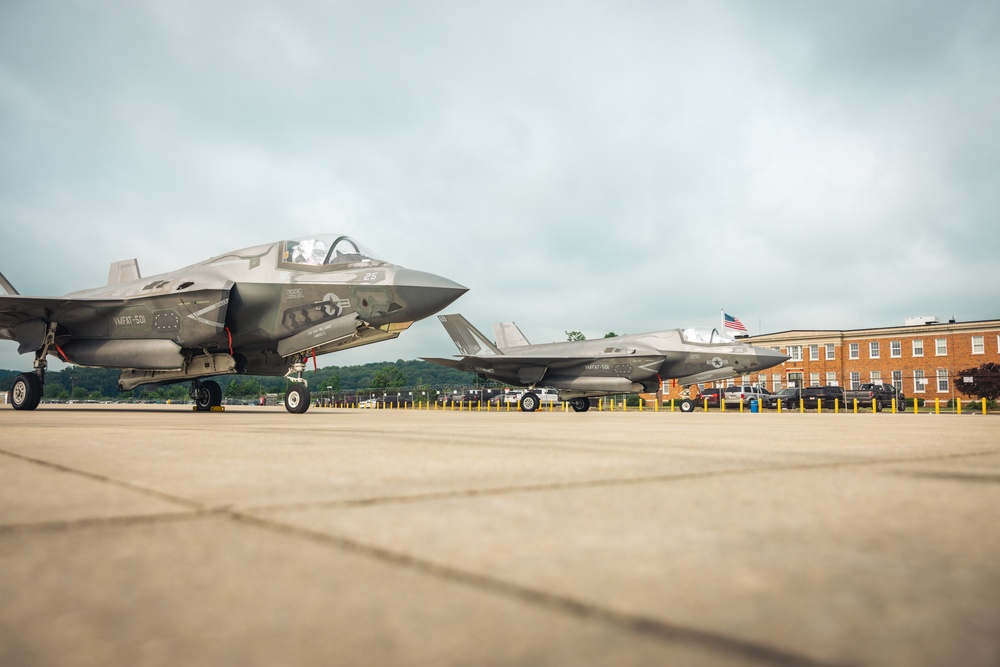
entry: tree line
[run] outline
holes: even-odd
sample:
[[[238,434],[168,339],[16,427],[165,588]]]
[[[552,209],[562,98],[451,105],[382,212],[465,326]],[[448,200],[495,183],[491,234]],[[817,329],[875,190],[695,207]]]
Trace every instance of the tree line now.
[[[307,371],[303,374],[312,392],[353,392],[404,388],[421,390],[448,387],[463,387],[481,384],[475,375],[425,361],[400,359],[394,362],[378,362],[352,366],[329,366]],[[89,368],[72,366],[58,371],[48,370],[44,387],[44,398],[50,400],[180,400],[188,397],[189,382],[169,385],[155,389],[141,387],[132,392],[119,392],[117,385],[119,371],[115,369]],[[237,375],[225,375],[211,378],[221,385],[225,398],[252,399],[268,393],[283,394],[288,382],[284,377]],[[0,370],[0,392],[9,391],[16,376],[24,371]]]

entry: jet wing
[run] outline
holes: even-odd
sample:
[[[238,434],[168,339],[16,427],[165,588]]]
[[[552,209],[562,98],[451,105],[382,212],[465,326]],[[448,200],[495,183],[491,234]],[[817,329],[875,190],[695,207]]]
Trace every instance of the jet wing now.
[[[61,314],[83,306],[94,309],[119,308],[128,302],[123,299],[98,299],[55,297],[35,297],[0,295],[0,339],[15,340],[13,332],[20,323],[32,320],[59,321]]]

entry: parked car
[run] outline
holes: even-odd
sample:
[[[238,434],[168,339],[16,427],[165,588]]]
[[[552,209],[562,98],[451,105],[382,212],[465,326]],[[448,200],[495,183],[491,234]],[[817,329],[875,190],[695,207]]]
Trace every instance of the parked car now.
[[[724,396],[724,400],[727,407],[732,406],[747,405],[751,399],[757,399],[759,405],[762,404],[763,398],[771,394],[767,389],[758,386],[750,385],[735,385],[725,389]]]
[[[707,407],[719,407],[720,396],[723,392],[723,388],[704,388],[695,400],[697,405],[704,406],[707,399]]]

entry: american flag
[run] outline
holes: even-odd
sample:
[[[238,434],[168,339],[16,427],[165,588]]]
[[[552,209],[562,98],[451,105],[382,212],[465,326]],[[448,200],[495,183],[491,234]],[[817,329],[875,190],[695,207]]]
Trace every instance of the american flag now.
[[[723,313],[724,317],[724,322],[725,328],[737,330],[746,332],[747,330],[746,326],[737,318],[727,313]]]

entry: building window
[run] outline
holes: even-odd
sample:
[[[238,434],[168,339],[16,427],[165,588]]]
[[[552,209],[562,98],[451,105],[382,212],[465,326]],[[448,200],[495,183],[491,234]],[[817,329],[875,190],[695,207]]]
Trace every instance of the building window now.
[[[835,345],[831,343],[825,344],[826,360],[835,360]],[[998,337],[998,347],[1000,347],[1000,337]]]
[[[759,374],[758,377],[758,386],[763,389],[767,389],[768,379],[766,374]]]
[[[924,357],[924,348],[922,339],[916,339],[912,341],[912,353],[914,357]]]
[[[801,345],[790,345],[787,349],[787,354],[791,357],[790,361],[801,362],[803,359],[802,354],[803,350]]]
[[[819,361],[819,345],[814,344],[809,346],[809,353],[810,361]]]
[[[826,372],[826,386],[837,386],[838,384],[836,377],[836,372]]]
[[[772,391],[776,392],[782,388],[782,376],[779,374],[772,374]]]
[[[903,375],[902,371],[892,371],[892,383],[898,392],[903,393]]]
[[[820,386],[820,373],[816,372],[812,372],[810,375],[810,386],[815,387]]]
[[[860,379],[860,372],[850,372],[850,390],[859,390],[861,382]]]
[[[972,355],[980,355],[985,353],[985,342],[983,336],[973,336],[971,341],[972,347]]]
[[[869,351],[869,355],[871,359],[878,359],[880,356],[880,343],[876,341],[869,343],[870,350]]]
[[[947,345],[947,338],[936,338],[935,341],[936,356],[947,356],[948,352]]]
[[[949,390],[949,377],[947,369],[937,369],[937,387],[938,393],[947,393]]]
[[[849,350],[849,359],[859,359],[860,355],[860,351],[859,343],[850,343]]]
[[[922,369],[914,370],[914,393],[925,393],[927,382],[924,371]]]
[[[901,341],[891,341],[890,346],[891,346],[890,353],[892,358],[901,358],[902,354],[902,346]]]
[[[788,375],[788,387],[803,387],[803,372],[790,372]]]
[[[882,384],[881,371],[870,371],[870,382],[873,384]]]

